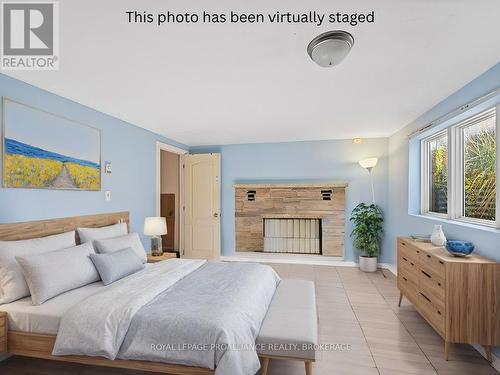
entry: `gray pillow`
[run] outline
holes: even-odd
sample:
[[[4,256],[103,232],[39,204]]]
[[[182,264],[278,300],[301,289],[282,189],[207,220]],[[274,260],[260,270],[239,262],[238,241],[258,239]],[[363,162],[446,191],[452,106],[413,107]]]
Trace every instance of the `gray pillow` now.
[[[30,291],[24,278],[22,270],[15,258],[17,256],[31,256],[52,251],[71,247],[76,245],[75,238],[75,231],[71,231],[65,233],[26,240],[10,241],[0,241],[0,304],[8,303],[30,295]]]
[[[30,291],[33,304],[40,305],[47,300],[65,292],[100,280],[99,276],[95,267],[89,256],[95,253],[92,244],[89,242],[84,244],[70,248],[44,253],[38,255],[15,257],[22,270]]]
[[[147,263],[147,256],[145,250],[138,234],[136,233],[132,233],[127,235],[109,239],[97,240],[94,242],[97,252],[102,254],[106,253],[110,253],[114,252],[128,248],[132,248],[136,253],[143,263]]]
[[[80,239],[80,243],[83,243],[96,240],[112,238],[122,236],[128,234],[128,228],[126,223],[121,223],[113,225],[97,228],[76,228]]]
[[[144,265],[140,259],[131,247],[111,253],[101,254],[91,254],[90,257],[95,266],[98,271],[104,285],[107,285],[143,269]]]

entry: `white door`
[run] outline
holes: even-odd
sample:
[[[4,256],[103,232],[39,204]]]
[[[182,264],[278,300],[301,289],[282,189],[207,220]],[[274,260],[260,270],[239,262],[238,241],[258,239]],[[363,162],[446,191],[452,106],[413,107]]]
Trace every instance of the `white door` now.
[[[183,257],[187,258],[208,259],[218,259],[220,256],[220,154],[195,154],[195,155],[183,155],[184,175],[184,236]]]

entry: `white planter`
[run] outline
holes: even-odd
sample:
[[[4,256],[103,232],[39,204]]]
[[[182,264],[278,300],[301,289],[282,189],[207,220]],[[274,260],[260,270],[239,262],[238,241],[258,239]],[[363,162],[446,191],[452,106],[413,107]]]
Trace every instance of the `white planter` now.
[[[375,272],[377,269],[377,257],[371,257],[359,256],[359,266],[361,271],[368,272]]]

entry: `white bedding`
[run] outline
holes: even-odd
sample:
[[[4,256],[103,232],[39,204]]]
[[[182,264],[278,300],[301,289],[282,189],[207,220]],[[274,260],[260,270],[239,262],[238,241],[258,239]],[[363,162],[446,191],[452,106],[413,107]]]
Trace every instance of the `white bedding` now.
[[[70,307],[87,297],[106,287],[99,281],[64,293],[54,298],[47,301],[38,307],[32,304],[31,297],[26,297],[8,304],[0,305],[0,310],[8,313],[8,318],[9,330],[40,334],[55,335],[57,334],[61,317]]]
[[[32,305],[31,297],[27,297],[7,304],[0,305],[0,311],[4,311],[8,313],[8,318],[9,330],[38,334],[57,335],[61,318],[66,311],[72,306],[93,294],[107,287],[100,281],[99,281],[64,293],[49,300],[39,306]],[[152,266],[152,264],[145,264],[146,268]]]

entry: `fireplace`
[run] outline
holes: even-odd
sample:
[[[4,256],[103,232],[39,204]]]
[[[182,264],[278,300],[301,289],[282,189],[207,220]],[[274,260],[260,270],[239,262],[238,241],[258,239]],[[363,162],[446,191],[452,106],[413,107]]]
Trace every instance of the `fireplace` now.
[[[316,254],[321,254],[321,220],[316,218],[263,218],[264,232],[264,252],[279,253]]]
[[[236,251],[251,251],[260,252],[312,254],[339,257],[343,257],[344,253],[345,218],[345,195],[346,183],[314,183],[310,184],[235,184],[235,217]]]

